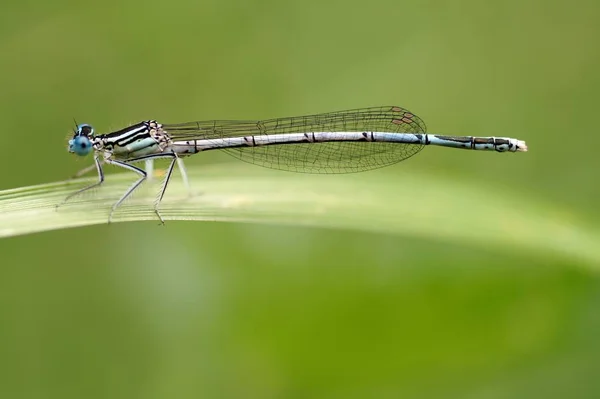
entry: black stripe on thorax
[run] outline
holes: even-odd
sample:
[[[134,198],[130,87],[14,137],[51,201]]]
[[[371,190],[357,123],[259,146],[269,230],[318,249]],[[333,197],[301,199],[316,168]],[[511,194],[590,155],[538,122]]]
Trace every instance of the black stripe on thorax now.
[[[134,142],[145,138],[150,137],[150,131],[147,122],[140,122],[140,123],[130,126],[121,130],[109,133],[102,136],[102,137],[106,144],[113,145],[121,146],[122,147],[130,144]]]

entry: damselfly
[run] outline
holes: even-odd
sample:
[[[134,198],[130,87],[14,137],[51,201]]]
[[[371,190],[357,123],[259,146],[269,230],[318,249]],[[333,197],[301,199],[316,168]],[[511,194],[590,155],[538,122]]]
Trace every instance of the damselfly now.
[[[514,138],[496,137],[450,136],[427,134],[425,123],[414,114],[403,108],[395,106],[381,106],[320,114],[262,120],[217,120],[171,124],[162,124],[154,120],[147,120],[115,132],[96,135],[92,126],[83,123],[77,126],[68,147],[69,152],[82,156],[94,151],[94,165],[98,174],[98,181],[68,196],[63,203],[78,194],[101,185],[104,180],[103,164],[111,164],[133,171],[140,176],[112,207],[109,217],[109,224],[114,212],[147,178],[147,172],[132,163],[166,158],[171,160],[160,192],[154,205],[154,209],[160,221],[164,223],[159,207],[176,163],[178,163],[186,186],[188,181],[181,158],[204,151],[220,149],[243,161],[262,166],[282,170],[309,173],[344,173],[365,171],[391,165],[411,157],[427,145],[478,150],[493,150],[499,152],[517,152],[528,151],[525,142]]]

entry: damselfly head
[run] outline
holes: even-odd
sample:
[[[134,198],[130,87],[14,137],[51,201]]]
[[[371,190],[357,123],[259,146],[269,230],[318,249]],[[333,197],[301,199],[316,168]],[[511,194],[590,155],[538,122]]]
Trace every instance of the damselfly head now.
[[[94,130],[92,126],[87,124],[79,124],[75,129],[73,138],[69,142],[69,147],[68,149],[70,153],[74,153],[80,156],[84,156],[90,153],[93,148],[92,140],[94,136]]]

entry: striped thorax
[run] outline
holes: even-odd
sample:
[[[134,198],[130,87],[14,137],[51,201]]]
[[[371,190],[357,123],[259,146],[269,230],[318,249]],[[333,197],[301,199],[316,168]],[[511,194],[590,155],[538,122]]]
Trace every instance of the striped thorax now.
[[[119,131],[95,137],[94,144],[94,149],[108,153],[117,159],[128,159],[151,154],[163,152],[170,144],[170,138],[162,129],[162,125],[154,120],[144,121]]]

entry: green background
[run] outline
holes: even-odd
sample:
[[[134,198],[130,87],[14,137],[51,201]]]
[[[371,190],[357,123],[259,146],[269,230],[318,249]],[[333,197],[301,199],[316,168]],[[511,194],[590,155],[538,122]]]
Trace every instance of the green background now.
[[[201,222],[169,222],[164,229],[150,222],[64,230],[0,240],[0,397],[7,398],[209,398],[600,398],[600,284],[597,263],[498,245],[326,229]],[[163,1],[45,2],[8,0],[0,13],[0,137],[5,150],[0,159],[0,190],[61,180],[90,163],[66,153],[66,140],[75,118],[105,132],[148,117],[170,122],[210,119],[253,119],[324,112],[377,105],[400,105],[419,115],[434,133],[516,137],[526,140],[531,151],[524,154],[477,153],[431,148],[401,164],[368,174],[387,179],[404,196],[400,174],[413,170],[423,176],[423,186],[443,180],[493,187],[511,197],[561,210],[546,216],[598,231],[600,198],[597,117],[600,100],[600,5],[595,1],[316,1]],[[237,161],[220,153],[188,159],[188,164]],[[447,210],[462,213],[485,229],[486,214],[471,214],[467,208]],[[395,203],[381,203],[393,213]],[[248,179],[256,167],[247,165]]]

